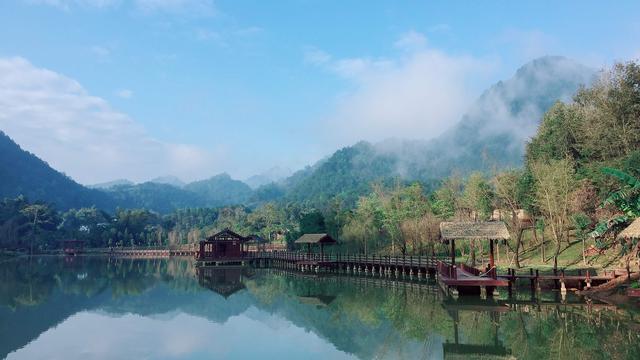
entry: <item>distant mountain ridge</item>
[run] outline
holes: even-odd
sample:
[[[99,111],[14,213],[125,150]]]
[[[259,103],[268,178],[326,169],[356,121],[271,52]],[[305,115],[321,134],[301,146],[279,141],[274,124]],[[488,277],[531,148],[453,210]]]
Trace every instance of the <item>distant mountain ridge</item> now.
[[[561,57],[544,57],[525,64],[509,79],[496,83],[483,93],[457,124],[437,138],[430,140],[409,140],[392,139],[373,144],[364,141],[341,149],[321,161],[291,174],[288,169],[274,168],[243,181],[233,179],[225,173],[187,184],[174,176],[163,176],[138,185],[124,179],[92,186],[102,190],[86,188],[53,169],[43,161],[23,150],[7,136],[0,132],[0,197],[14,197],[21,194],[32,200],[41,200],[55,203],[61,209],[93,205],[112,211],[115,207],[146,208],[161,212],[167,212],[186,207],[213,207],[229,205],[254,205],[269,201],[294,201],[320,206],[336,195],[351,204],[360,196],[370,191],[372,182],[391,184],[396,181],[420,181],[428,187],[455,171],[463,175],[476,170],[484,171],[522,165],[525,142],[535,131],[543,115],[557,100],[569,100],[579,87],[590,83],[597,72],[574,61]]]

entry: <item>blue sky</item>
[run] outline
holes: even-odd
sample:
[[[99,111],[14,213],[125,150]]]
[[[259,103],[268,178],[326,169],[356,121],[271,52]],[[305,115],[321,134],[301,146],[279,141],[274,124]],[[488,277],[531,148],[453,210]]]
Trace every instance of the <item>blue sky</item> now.
[[[0,2],[0,93],[0,128],[25,148],[84,184],[123,178],[141,181],[169,173],[187,180],[201,179],[225,171],[240,179],[276,166],[298,169],[360,139],[378,141],[388,137],[431,139],[455,122],[482,90],[501,79],[507,78],[524,63],[542,55],[565,55],[596,68],[640,57],[640,4],[636,1],[600,2],[578,1],[479,1],[225,1],[191,0],[10,0]]]

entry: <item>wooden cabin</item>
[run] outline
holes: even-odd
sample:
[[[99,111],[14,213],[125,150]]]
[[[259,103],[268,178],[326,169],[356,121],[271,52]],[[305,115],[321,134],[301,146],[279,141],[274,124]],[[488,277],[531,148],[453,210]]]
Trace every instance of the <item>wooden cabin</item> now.
[[[196,259],[200,261],[217,260],[241,260],[244,258],[245,252],[244,246],[248,239],[228,229],[226,229],[209,237],[205,240],[199,243],[199,249],[196,255]]]

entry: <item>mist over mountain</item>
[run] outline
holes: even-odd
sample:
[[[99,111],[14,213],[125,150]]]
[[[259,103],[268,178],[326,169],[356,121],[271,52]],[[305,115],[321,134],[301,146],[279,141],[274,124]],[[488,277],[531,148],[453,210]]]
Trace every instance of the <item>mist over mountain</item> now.
[[[291,169],[275,166],[261,173],[251,176],[243,181],[253,189],[257,189],[258,187],[272,183],[276,183],[281,181],[292,175],[293,171]]]
[[[411,167],[421,170],[413,176],[419,178],[427,177],[436,178],[449,175],[454,170],[464,174],[476,170],[489,170],[522,165],[526,142],[534,135],[544,113],[557,101],[569,101],[580,86],[588,85],[595,79],[596,71],[577,62],[563,57],[547,56],[532,61],[519,68],[513,77],[505,81],[501,81],[486,90],[464,115],[460,122],[439,137],[426,143],[409,143],[401,157],[398,172],[409,171]],[[412,155],[417,151],[424,154],[421,159]],[[378,147],[384,149],[384,144]]]
[[[175,176],[171,175],[166,175],[168,176],[163,176],[155,178],[149,181],[149,182],[159,184],[165,184],[174,186],[180,188],[184,187],[187,184],[184,182],[179,178]]]
[[[431,140],[416,140],[390,139],[374,144],[363,142],[342,149],[314,166],[294,174],[295,179],[285,181],[288,198],[299,201],[322,202],[334,196],[340,196],[350,201],[369,191],[371,182],[389,183],[395,181],[420,181],[428,186],[434,182],[450,175],[454,172],[463,175],[473,171],[490,171],[496,169],[521,166],[523,162],[525,143],[535,132],[545,112],[557,101],[568,101],[580,86],[590,84],[597,72],[575,61],[562,57],[547,56],[532,61],[519,68],[512,78],[496,83],[484,92],[472,105],[460,121],[439,137]]]
[[[117,186],[124,186],[122,185],[128,186],[135,185],[135,183],[127,179],[119,179],[115,180],[86,186],[89,188],[106,190]]]

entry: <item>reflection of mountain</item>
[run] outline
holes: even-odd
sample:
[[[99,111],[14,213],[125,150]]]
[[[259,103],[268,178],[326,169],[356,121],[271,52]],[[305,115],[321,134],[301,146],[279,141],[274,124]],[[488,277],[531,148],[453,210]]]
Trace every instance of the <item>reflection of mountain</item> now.
[[[11,352],[24,346],[49,329],[56,326],[74,314],[81,311],[93,309],[108,298],[105,293],[95,297],[89,298],[79,295],[63,294],[57,289],[46,301],[36,306],[27,306],[12,310],[4,306],[0,306],[0,358],[4,358]]]
[[[243,316],[264,322],[280,318],[329,342],[339,350],[364,358],[387,358],[442,357],[442,342],[455,343],[454,320],[447,306],[465,307],[465,303],[443,304],[439,296],[428,287],[371,287],[371,278],[359,283],[356,278],[332,277],[303,277],[275,271],[255,269],[255,273],[244,274],[240,269],[218,269],[203,282],[199,279],[191,261],[173,260],[137,260],[90,258],[79,257],[71,265],[58,258],[41,259],[31,266],[25,260],[0,263],[0,358],[24,346],[71,316],[82,311],[95,311],[118,316],[129,313],[147,317],[160,317],[170,322],[176,314],[185,313],[223,325],[232,317]],[[582,334],[575,346],[600,346],[608,342],[630,339],[625,332],[630,330],[624,326],[616,328],[613,321],[596,323],[580,320],[587,312],[576,312],[569,328],[561,324],[567,320],[567,309],[555,307],[544,318],[526,313],[506,312],[496,317],[485,311],[460,311],[458,328],[460,344],[493,345],[496,340],[495,322],[499,323],[497,337],[516,358],[545,358],[551,355],[548,341],[556,336],[571,336],[576,333]],[[638,354],[640,348],[636,340],[621,344],[627,348],[625,355]],[[521,347],[522,338],[531,343],[526,349]],[[570,333],[555,334],[559,329]],[[523,328],[531,335],[522,335]]]

